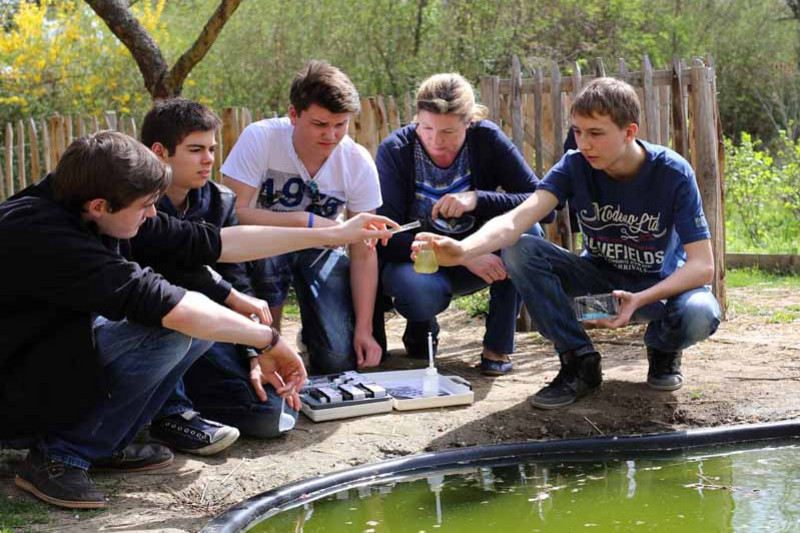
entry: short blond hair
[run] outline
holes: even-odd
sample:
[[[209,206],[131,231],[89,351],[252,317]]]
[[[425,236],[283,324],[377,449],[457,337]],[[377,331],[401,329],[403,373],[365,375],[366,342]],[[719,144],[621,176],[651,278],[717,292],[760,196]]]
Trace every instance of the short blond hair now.
[[[462,75],[455,73],[439,73],[431,76],[422,82],[417,92],[416,99],[416,111],[426,111],[440,115],[449,114],[456,114],[466,121],[473,121],[485,118],[488,114],[488,109],[483,105],[476,103],[474,91],[470,83]]]
[[[571,114],[590,118],[596,115],[607,115],[620,128],[624,128],[632,123],[639,124],[640,116],[640,104],[638,96],[634,88],[629,84],[621,80],[610,77],[601,77],[592,81],[584,87],[572,103]]]

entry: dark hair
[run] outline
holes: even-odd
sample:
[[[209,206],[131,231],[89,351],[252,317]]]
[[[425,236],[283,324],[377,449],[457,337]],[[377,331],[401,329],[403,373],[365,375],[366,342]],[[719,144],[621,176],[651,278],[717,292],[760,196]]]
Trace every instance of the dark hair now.
[[[102,131],[75,139],[65,150],[54,171],[52,186],[55,200],[71,210],[82,211],[85,203],[98,198],[107,200],[111,212],[126,208],[139,198],[164,192],[171,181],[171,172],[168,165],[161,162],[158,157],[142,144],[130,136],[112,131]]]
[[[635,90],[631,85],[619,79],[608,77],[602,77],[594,80],[585,86],[573,102],[571,108],[571,114],[586,117],[592,117],[596,114],[610,116],[611,120],[621,129],[632,123],[639,124],[640,112],[640,103]]]
[[[157,142],[163,145],[170,155],[174,154],[177,146],[190,134],[199,131],[203,132],[218,129],[221,123],[218,117],[210,110],[200,103],[184,98],[174,98],[156,102],[151,110],[145,116],[141,130],[141,139],[143,144],[150,148]]]
[[[341,70],[324,61],[312,60],[308,65],[298,72],[292,82],[290,92],[290,103],[299,114],[308,109],[311,104],[316,104],[326,109],[332,113],[357,113],[360,109],[359,95],[351,81]]]

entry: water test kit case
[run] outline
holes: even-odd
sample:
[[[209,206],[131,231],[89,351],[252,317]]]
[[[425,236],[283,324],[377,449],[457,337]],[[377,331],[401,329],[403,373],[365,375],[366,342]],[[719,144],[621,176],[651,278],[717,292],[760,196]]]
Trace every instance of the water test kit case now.
[[[378,372],[364,374],[352,371],[343,374],[311,377],[305,386],[300,390],[301,410],[311,421],[319,422],[372,414],[384,413],[395,409],[400,411],[472,404],[475,397],[469,382],[458,376],[439,375],[439,392],[437,396],[426,397],[422,396],[422,379],[425,373],[425,368],[418,369]]]

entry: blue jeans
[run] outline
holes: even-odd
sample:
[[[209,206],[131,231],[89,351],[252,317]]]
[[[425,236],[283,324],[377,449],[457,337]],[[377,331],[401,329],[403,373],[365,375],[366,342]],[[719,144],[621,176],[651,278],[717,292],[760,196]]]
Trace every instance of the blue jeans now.
[[[273,438],[280,435],[279,427],[282,399],[271,385],[265,384],[264,388],[267,393],[267,400],[261,403],[249,381],[249,361],[242,356],[234,344],[226,343],[215,343],[187,372],[173,395],[156,418],[185,411],[187,407],[198,411],[206,418],[238,428],[245,435],[258,438]],[[297,412],[287,407],[285,411],[296,418]]]
[[[586,332],[577,319],[572,304],[572,298],[579,295],[608,293],[615,289],[638,293],[656,284],[659,280],[631,276],[617,271],[601,270],[589,260],[576,255],[541,238],[524,235],[515,245],[508,249],[504,257],[508,271],[521,294],[540,334],[553,342],[559,354],[571,351],[578,356],[595,351]],[[719,305],[708,287],[700,287],[674,296],[666,300],[652,303],[637,310],[631,321],[648,323],[644,339],[647,346],[666,353],[684,349],[711,336],[717,329],[721,316]]]
[[[339,373],[357,368],[353,343],[355,321],[350,284],[349,259],[342,250],[330,250],[312,266],[322,249],[308,249],[266,259],[262,272],[254,274],[253,286],[257,296],[265,300],[273,307],[282,305],[286,297],[290,282],[294,288],[300,309],[304,343],[309,351],[310,373],[317,374]]]
[[[438,314],[447,309],[453,296],[459,296],[473,293],[486,287],[487,283],[464,267],[441,267],[435,274],[420,274],[414,271],[412,263],[386,263],[381,274],[381,282],[384,294],[392,298],[394,306],[398,313],[411,322],[419,322],[432,321]],[[515,350],[515,341],[516,319],[522,303],[520,295],[510,279],[490,284],[490,299],[483,345],[486,349],[499,354],[512,354]],[[542,231],[538,223],[527,233],[533,235],[542,235]]]
[[[105,369],[109,391],[107,398],[74,427],[49,435],[35,443],[47,457],[61,461],[71,466],[87,469],[93,461],[106,458],[130,444],[140,429],[152,419],[175,388],[182,375],[210,346],[211,342],[188,337],[178,332],[158,327],[149,327],[123,320],[116,322],[98,316],[93,326],[98,356]]]

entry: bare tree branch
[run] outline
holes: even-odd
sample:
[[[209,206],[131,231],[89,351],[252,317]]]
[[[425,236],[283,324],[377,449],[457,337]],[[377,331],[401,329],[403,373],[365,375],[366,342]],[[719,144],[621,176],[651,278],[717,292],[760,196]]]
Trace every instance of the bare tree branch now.
[[[181,88],[185,79],[197,63],[201,61],[211,47],[229,18],[240,5],[241,0],[223,0],[209,19],[198,37],[188,50],[181,55],[167,75],[165,82],[170,89]]]
[[[145,87],[155,100],[180,95],[184,81],[193,68],[206,54],[211,47],[227,21],[240,4],[242,0],[220,0],[220,4],[204,27],[197,39],[179,59],[173,67],[169,68],[157,43],[136,18],[129,7],[139,0],[86,0],[95,13],[104,21],[115,36],[128,48],[143,76]]]
[[[135,17],[128,7],[128,0],[85,0],[89,5],[106,24],[112,32],[129,50],[143,76],[145,86],[150,94],[155,96],[155,92],[167,70],[168,66],[157,43]]]

